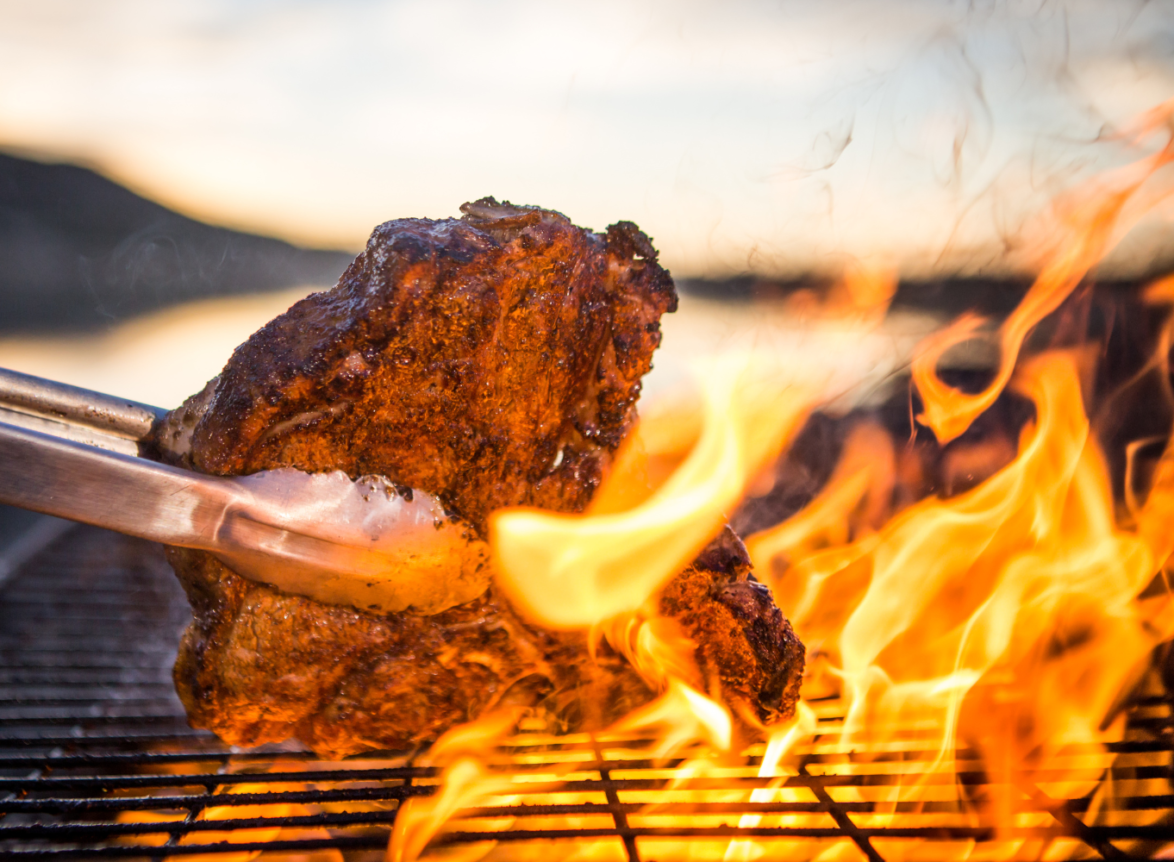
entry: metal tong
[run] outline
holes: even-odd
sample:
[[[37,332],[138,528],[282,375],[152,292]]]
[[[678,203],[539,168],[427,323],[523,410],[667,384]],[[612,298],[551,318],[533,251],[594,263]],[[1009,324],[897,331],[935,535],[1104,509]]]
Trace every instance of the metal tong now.
[[[317,600],[385,611],[417,610],[430,613],[475,597],[487,584],[484,545],[446,516],[440,503],[424,493],[401,496],[376,477],[353,482],[342,473],[311,475],[288,469],[234,478],[208,476],[149,460],[149,437],[166,410],[0,368],[0,502],[171,545],[209,551],[243,575]]]

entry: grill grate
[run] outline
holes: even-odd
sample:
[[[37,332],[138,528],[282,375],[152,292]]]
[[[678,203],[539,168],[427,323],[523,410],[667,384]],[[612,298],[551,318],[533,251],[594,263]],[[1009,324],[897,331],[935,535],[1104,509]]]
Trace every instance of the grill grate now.
[[[177,859],[195,854],[260,851],[262,859],[381,860],[400,801],[435,791],[436,771],[417,766],[409,754],[386,753],[327,764],[294,744],[234,753],[208,734],[189,729],[169,678],[175,647],[189,610],[157,547],[95,529],[76,527],[20,569],[0,595],[0,852],[10,857]],[[793,858],[964,858],[1069,858],[1151,856],[1174,841],[1171,759],[1173,721],[1165,700],[1155,697],[1134,705],[1128,737],[1108,755],[1074,747],[1064,755],[1085,770],[1088,780],[1075,786],[1070,775],[1044,770],[1018,774],[1011,827],[999,831],[959,807],[957,790],[976,800],[993,787],[965,750],[958,780],[929,776],[930,801],[903,802],[899,792],[933,759],[912,734],[906,744],[864,753],[840,744],[837,703],[816,704],[821,732],[775,780],[756,776],[758,745],[744,763],[693,773],[690,764],[653,762],[643,739],[523,734],[514,740],[510,790],[462,813],[436,845],[485,843],[489,858],[567,858],[574,847],[584,858],[626,860]],[[1090,787],[1110,774],[1115,781],[1115,811],[1093,817]],[[762,844],[752,851],[737,842],[750,837]]]

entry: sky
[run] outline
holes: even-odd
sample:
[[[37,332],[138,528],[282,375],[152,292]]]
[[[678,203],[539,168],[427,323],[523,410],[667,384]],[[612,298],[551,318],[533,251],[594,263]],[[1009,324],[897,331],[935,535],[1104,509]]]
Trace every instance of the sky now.
[[[1132,116],[1174,96],[1174,3],[1107,0],[960,3],[941,0],[775,0],[596,0],[574,3],[545,0],[235,0],[0,1],[0,148],[50,159],[84,161],[137,191],[199,218],[317,246],[359,248],[374,225],[394,217],[454,217],[461,203],[486,195],[553,208],[596,230],[626,218],[649,232],[675,276],[723,277],[747,271],[780,276],[836,271],[850,258],[896,264],[906,275],[1007,271],[1009,239],[1062,188],[1138,155],[1110,136]],[[1160,219],[1117,262],[1144,269],[1172,236]]]

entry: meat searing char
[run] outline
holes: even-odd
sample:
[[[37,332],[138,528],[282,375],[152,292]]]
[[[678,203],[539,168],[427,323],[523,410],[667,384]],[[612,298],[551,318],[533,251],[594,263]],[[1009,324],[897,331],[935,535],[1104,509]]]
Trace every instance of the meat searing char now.
[[[480,530],[492,508],[524,504],[565,511],[581,511],[599,482],[601,470],[631,424],[642,378],[660,339],[658,319],[676,307],[675,287],[646,237],[631,223],[615,224],[604,236],[582,230],[555,212],[481,202],[466,205],[463,220],[404,219],[382,224],[334,289],[305,299],[261,329],[235,351],[191,437],[191,466],[203,472],[232,476],[285,465],[313,472],[340,469],[353,476],[377,474],[431,493]]]
[[[601,235],[583,230],[556,212],[483,200],[462,207],[463,219],[392,221],[380,226],[334,289],[303,299],[240,345],[219,377],[167,418],[155,438],[163,458],[210,474],[239,475],[280,467],[386,476],[399,486],[427,491],[481,535],[491,510],[521,504],[574,513],[585,508],[633,419],[642,377],[660,340],[658,317],[676,307],[675,289],[649,241],[633,224],[620,222]],[[256,744],[296,737],[324,755],[420,744],[502,702],[544,706],[571,725],[600,726],[653,696],[625,660],[603,647],[591,660],[584,634],[547,631],[521,619],[495,590],[437,614],[377,614],[320,603],[244,579],[204,552],[169,548],[169,557],[190,598],[195,615],[182,640],[174,679],[191,721],[235,744]],[[698,665],[707,682],[751,720],[774,721],[794,711],[804,651],[766,592],[752,580],[742,543],[728,530],[664,590],[660,606],[697,644]]]
[[[211,730],[232,744],[251,745],[296,737],[323,755],[343,755],[370,749],[399,749],[436,739],[442,732],[499,704],[541,705],[567,726],[601,728],[653,697],[625,659],[601,646],[590,659],[586,637],[580,633],[552,632],[527,624],[492,590],[478,599],[429,617],[406,613],[379,616],[286,594],[238,577],[206,553],[169,548],[169,558],[183,579],[196,616],[182,640],[175,671],[176,685],[193,725]],[[775,719],[794,711],[803,660],[802,648],[761,586],[732,574],[691,566],[668,590],[661,608],[697,641],[700,667],[742,714],[751,708],[763,719]]]

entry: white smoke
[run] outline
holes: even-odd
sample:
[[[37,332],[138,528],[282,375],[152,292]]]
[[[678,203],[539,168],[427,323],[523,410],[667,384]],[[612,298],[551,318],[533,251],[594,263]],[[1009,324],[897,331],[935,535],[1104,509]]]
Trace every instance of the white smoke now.
[[[780,274],[837,268],[845,255],[894,257],[908,273],[1001,268],[1004,238],[1058,186],[1127,155],[1095,142],[1102,131],[1174,93],[1174,5],[1126,0],[1003,2],[916,0],[809,2],[614,0],[572,5],[525,0],[407,0],[393,3],[304,0],[298,3],[113,0],[108,3],[0,1],[0,144],[92,160],[138,189],[204,218],[318,244],[360,245],[373,225],[393,216],[451,216],[462,201],[486,194],[554,207],[595,228],[626,217],[646,228],[677,275],[721,275],[750,269]]]

